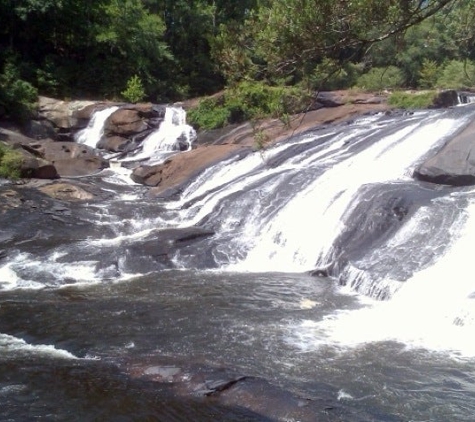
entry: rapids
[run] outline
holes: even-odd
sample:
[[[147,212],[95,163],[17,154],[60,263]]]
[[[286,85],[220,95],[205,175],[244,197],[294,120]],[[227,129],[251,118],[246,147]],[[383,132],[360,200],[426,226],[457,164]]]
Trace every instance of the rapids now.
[[[47,420],[94,420],[103,417],[110,420],[226,420],[471,421],[475,412],[475,348],[472,337],[475,327],[475,280],[471,275],[471,252],[475,243],[475,190],[422,183],[412,179],[413,169],[475,118],[475,107],[471,104],[453,109],[370,115],[340,124],[318,127],[266,149],[218,163],[191,181],[177,199],[150,200],[144,187],[132,183],[120,165],[90,179],[107,196],[101,201],[69,206],[48,205],[55,221],[23,211],[6,214],[0,253],[0,358],[5,381],[0,385],[0,415],[7,421],[51,417]],[[178,138],[185,138],[190,149],[195,135],[182,116],[171,110],[158,131],[147,138],[139,155],[124,158],[124,162],[145,159],[155,162],[178,152],[173,146]],[[111,109],[98,113],[77,141],[95,146],[100,138],[103,123]],[[196,399],[213,384],[221,377],[231,380],[216,400]],[[58,407],[41,381],[54,379],[55,370],[61,374],[55,392],[66,402]],[[118,408],[104,386],[108,384],[123,403]],[[83,383],[89,383],[98,396],[95,402]],[[133,408],[141,405],[140,419],[134,419]],[[163,401],[162,411],[157,409],[154,393]]]

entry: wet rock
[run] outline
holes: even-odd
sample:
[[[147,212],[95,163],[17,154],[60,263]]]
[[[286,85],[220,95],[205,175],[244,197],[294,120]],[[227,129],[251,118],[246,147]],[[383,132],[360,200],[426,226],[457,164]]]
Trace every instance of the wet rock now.
[[[427,160],[415,170],[413,175],[416,179],[433,183],[456,186],[460,186],[475,185],[475,119],[459,134],[452,139],[438,152],[432,157]]]
[[[131,179],[136,183],[143,184],[147,186],[158,186],[162,180],[163,166],[167,164],[163,164],[154,166],[149,166],[145,165],[138,167],[133,171],[131,175]]]
[[[112,152],[118,152],[125,151],[130,143],[130,140],[124,137],[120,136],[112,136],[110,137],[103,137],[97,145],[97,148]]]
[[[433,107],[436,108],[445,108],[453,106],[458,104],[459,102],[459,96],[457,91],[453,90],[446,90],[448,91],[443,91],[437,94],[437,95],[433,102]]]
[[[222,160],[228,159],[241,153],[251,153],[253,148],[237,145],[208,145],[173,156],[162,164],[155,166],[139,167],[132,173],[132,179],[138,183],[143,183],[152,186],[158,186],[151,191],[151,196],[159,196],[171,188],[176,188],[189,182],[208,167]]]
[[[69,183],[56,183],[54,184],[47,185],[39,188],[40,191],[55,199],[71,201],[84,200],[91,200],[95,198],[93,194],[78,186],[73,185]]]

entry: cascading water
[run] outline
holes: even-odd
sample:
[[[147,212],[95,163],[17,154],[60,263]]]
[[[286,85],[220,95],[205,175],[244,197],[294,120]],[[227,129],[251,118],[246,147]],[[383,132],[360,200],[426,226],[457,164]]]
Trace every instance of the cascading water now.
[[[78,132],[76,136],[76,142],[87,145],[91,147],[95,148],[103,135],[104,131],[104,124],[108,117],[114,113],[120,107],[115,106],[109,107],[103,110],[98,111],[94,113],[87,127],[81,131]]]
[[[237,395],[248,403],[269,402],[275,409],[261,412],[268,415],[284,406],[274,420],[318,420],[379,421],[433,420],[438,421],[471,421],[475,412],[475,376],[473,343],[475,282],[471,275],[471,251],[475,242],[475,192],[473,188],[438,186],[413,180],[414,169],[475,118],[475,107],[469,105],[448,110],[423,111],[409,114],[379,114],[312,130],[262,151],[236,156],[210,167],[187,186],[178,199],[159,201],[147,197],[142,186],[128,185],[124,179],[94,179],[109,196],[103,201],[69,207],[74,224],[64,216],[45,226],[43,216],[25,228],[23,213],[9,213],[11,222],[0,235],[6,251],[0,248],[0,360],[24,359],[20,365],[55,365],[73,362],[52,403],[72,386],[78,373],[86,379],[85,386],[100,384],[96,367],[83,371],[92,362],[114,362],[129,376],[148,376],[179,391],[209,391],[206,383],[190,388],[195,379],[209,379],[206,374],[195,377],[172,359],[194,361],[199,368],[216,365],[237,367],[240,372],[301,393],[304,405],[290,411],[286,406],[290,400],[256,399],[266,388],[258,388],[246,396],[245,386]],[[143,142],[143,149],[136,157],[159,161],[161,155],[175,151],[176,140],[181,138],[187,150],[195,134],[187,128],[182,111],[169,109],[160,129]],[[0,418],[15,419],[5,409],[19,409],[0,384]],[[123,398],[124,391],[136,391],[110,382],[92,391],[113,391]],[[7,380],[34,373],[3,365]],[[109,420],[122,417],[114,395]],[[326,409],[349,408],[349,414],[331,416]],[[78,413],[95,401],[85,392]],[[187,406],[172,407],[174,418]],[[148,409],[149,401],[133,408]],[[29,384],[21,377],[15,385]],[[195,420],[209,421],[209,414]]]
[[[168,106],[166,109],[164,119],[159,128],[146,137],[142,143],[141,152],[136,155],[120,160],[123,161],[129,161],[148,160],[146,164],[156,164],[161,162],[173,152],[191,150],[192,144],[196,137],[196,132],[191,126],[186,123],[186,112],[182,107]]]

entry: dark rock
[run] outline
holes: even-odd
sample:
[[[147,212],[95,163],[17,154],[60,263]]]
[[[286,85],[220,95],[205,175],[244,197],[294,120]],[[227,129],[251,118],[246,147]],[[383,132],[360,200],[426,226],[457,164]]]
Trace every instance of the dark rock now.
[[[449,90],[445,91],[439,92],[433,102],[433,107],[436,108],[445,108],[453,106],[459,104],[459,97],[457,91],[453,90]]]
[[[345,103],[344,98],[343,100],[341,96],[336,95],[332,92],[328,92],[322,91],[323,92],[318,92],[316,97],[316,101],[321,104],[325,107],[338,107],[344,105]]]
[[[434,156],[427,160],[415,170],[413,175],[416,179],[433,183],[457,186],[475,185],[475,119],[459,134],[451,140]]]
[[[162,174],[163,170],[162,165],[158,165],[154,166],[140,166],[135,169],[134,170],[131,175],[131,179],[136,183],[143,184],[147,186],[158,186],[162,180]]]
[[[24,134],[30,138],[39,140],[44,139],[56,139],[56,132],[52,123],[46,120],[36,121],[37,120],[32,120],[28,122],[25,128]]]
[[[118,152],[125,151],[130,141],[129,139],[119,136],[113,136],[109,137],[103,137],[97,145],[97,148],[112,152]]]
[[[55,179],[59,177],[58,173],[56,169],[52,163],[39,157],[32,154],[24,149],[17,149],[21,153],[23,157],[20,171],[22,177],[28,177],[42,179]]]

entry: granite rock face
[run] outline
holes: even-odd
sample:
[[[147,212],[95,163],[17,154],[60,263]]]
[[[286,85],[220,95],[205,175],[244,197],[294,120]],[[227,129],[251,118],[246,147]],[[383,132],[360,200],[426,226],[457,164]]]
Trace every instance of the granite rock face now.
[[[414,177],[419,180],[439,184],[458,186],[464,186],[475,185],[475,120],[473,120],[464,130],[452,139],[434,156],[427,160],[414,171]]]

